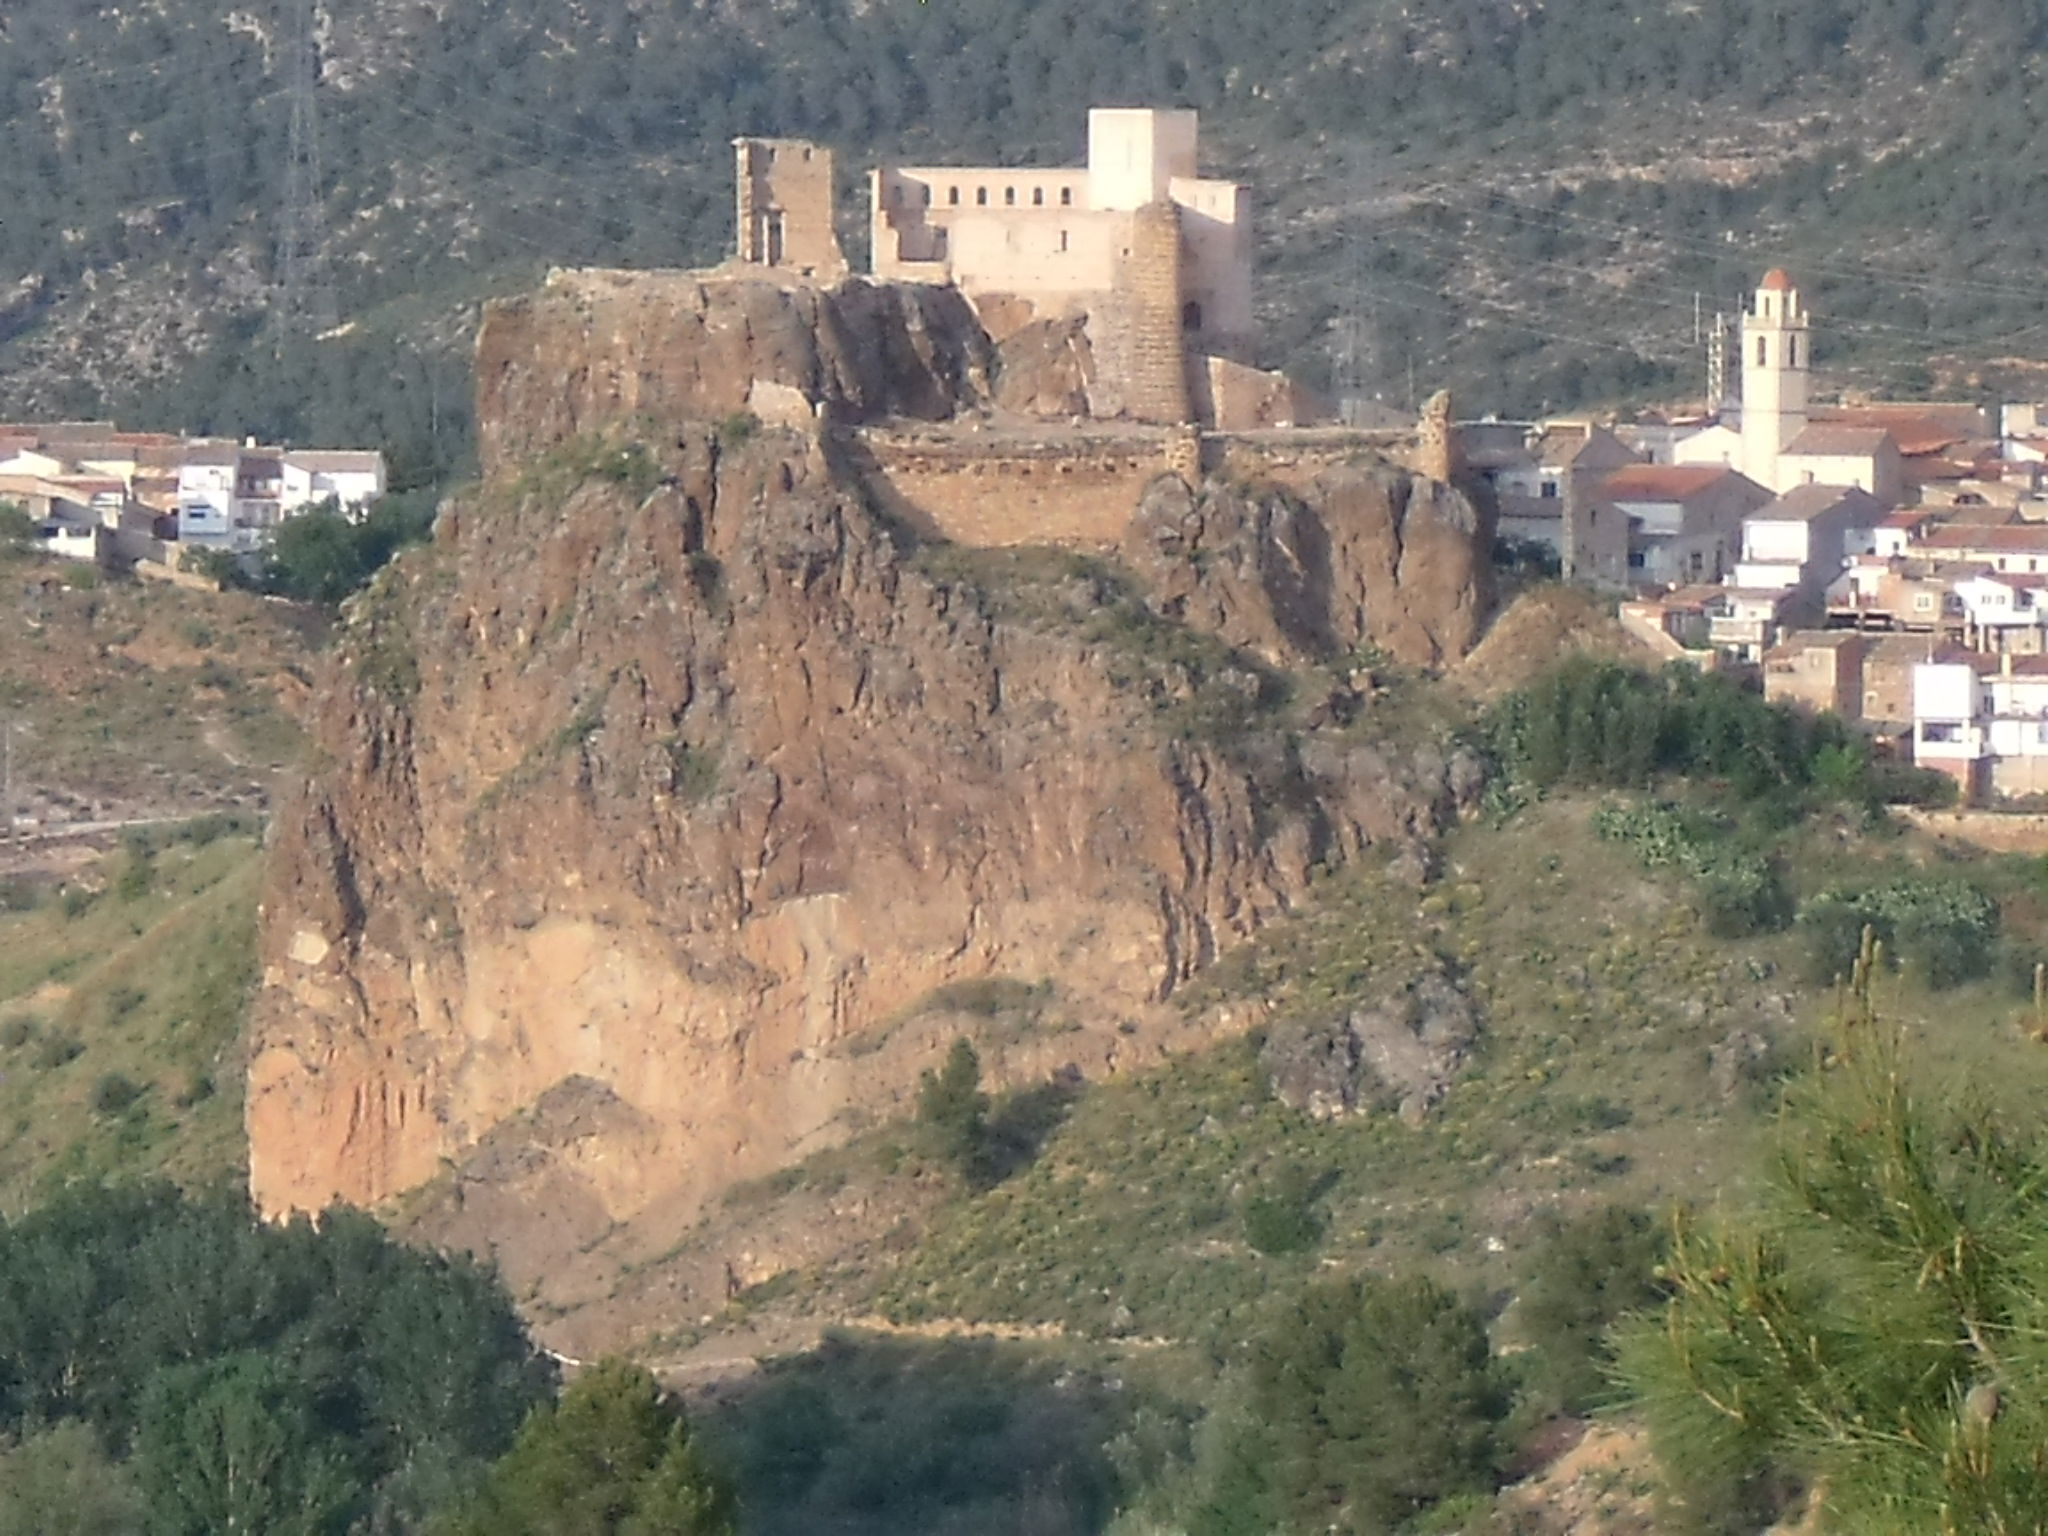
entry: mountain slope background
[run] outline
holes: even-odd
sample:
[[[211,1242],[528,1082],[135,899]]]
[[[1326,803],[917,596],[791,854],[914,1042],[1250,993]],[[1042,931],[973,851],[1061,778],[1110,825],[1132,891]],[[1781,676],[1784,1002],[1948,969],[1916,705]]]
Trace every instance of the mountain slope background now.
[[[884,156],[1007,162],[1077,160],[1089,104],[1180,103],[1203,110],[1208,167],[1254,183],[1260,222],[1266,360],[1397,401],[1449,381],[1472,409],[1550,410],[1643,391],[1697,396],[1703,376],[1695,317],[1735,308],[1763,265],[1792,264],[1813,289],[1823,331],[1821,386],[1958,393],[2019,387],[2048,354],[2034,286],[2045,239],[2041,76],[2048,11],[2038,0],[1728,0],[1650,10],[1606,2],[1550,8],[1455,0],[1421,10],[1381,0],[1308,0],[1271,12],[1217,0],[1161,0],[1139,9],[1096,0],[825,0],[801,7],[596,0],[577,6],[339,0],[318,10],[324,221],[341,326],[316,343],[268,332],[287,141],[289,3],[223,11],[186,0],[133,9],[24,0],[0,29],[0,412],[115,412],[137,423],[389,447],[401,485],[437,480],[469,458],[468,338],[476,302],[556,264],[701,264],[726,250],[733,134],[809,134],[839,149],[846,236],[860,250],[865,167]]]

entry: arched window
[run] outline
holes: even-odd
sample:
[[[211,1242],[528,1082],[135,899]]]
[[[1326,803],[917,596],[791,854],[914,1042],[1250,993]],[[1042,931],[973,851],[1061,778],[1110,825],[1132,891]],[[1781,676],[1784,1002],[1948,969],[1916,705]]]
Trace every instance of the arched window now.
[[[1786,347],[1786,363],[1789,368],[1798,368],[1798,349],[1796,336],[1788,336]]]
[[[1004,202],[1006,206],[1014,206],[1016,203],[1016,188],[1007,186],[1004,190]]]
[[[933,190],[929,184],[926,184],[921,187],[921,206],[930,206],[932,199],[932,192]]]
[[[1181,318],[1183,329],[1192,332],[1199,332],[1202,327],[1202,311],[1199,302],[1192,299],[1183,304]]]
[[[1034,187],[1032,191],[1032,206],[1043,206],[1044,202],[1044,189],[1041,187]]]
[[[988,190],[985,186],[976,188],[976,194],[975,198],[977,206],[986,206],[988,201]]]
[[[1072,188],[1064,186],[1060,188],[1059,202],[1062,207],[1070,206],[1072,202]]]
[[[948,205],[957,206],[960,202],[960,188],[956,185],[948,187]]]
[[[1756,350],[1756,362],[1759,367],[1767,364],[1768,341],[1766,337],[1758,336]]]

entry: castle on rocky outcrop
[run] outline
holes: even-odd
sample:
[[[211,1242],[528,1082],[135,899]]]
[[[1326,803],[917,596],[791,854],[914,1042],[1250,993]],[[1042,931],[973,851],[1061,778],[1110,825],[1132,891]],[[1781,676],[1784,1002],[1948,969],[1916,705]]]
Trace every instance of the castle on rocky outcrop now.
[[[1241,184],[1197,175],[1198,115],[1192,110],[1100,108],[1089,111],[1087,163],[1062,168],[881,166],[870,173],[871,273],[881,280],[952,285],[968,298],[983,326],[999,345],[1032,331],[1086,346],[1089,414],[1145,422],[1242,428],[1304,425],[1327,414],[1287,377],[1249,367],[1243,361],[1254,327],[1248,190]],[[797,275],[834,276],[846,270],[831,228],[831,154],[802,140],[738,139],[738,261]]]

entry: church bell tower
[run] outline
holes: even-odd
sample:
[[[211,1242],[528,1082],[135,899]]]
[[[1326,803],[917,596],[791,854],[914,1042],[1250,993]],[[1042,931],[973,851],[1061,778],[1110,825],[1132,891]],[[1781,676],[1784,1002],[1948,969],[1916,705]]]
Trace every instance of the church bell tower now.
[[[1811,340],[1808,315],[1787,272],[1774,268],[1763,277],[1754,295],[1753,309],[1744,315],[1742,324],[1741,469],[1752,480],[1777,494],[1790,487],[1781,483],[1780,455],[1807,424]]]

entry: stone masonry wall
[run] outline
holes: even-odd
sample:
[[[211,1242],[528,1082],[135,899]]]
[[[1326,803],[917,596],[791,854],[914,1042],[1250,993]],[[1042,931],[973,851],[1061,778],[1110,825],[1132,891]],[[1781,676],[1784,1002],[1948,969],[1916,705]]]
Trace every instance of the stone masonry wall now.
[[[1374,453],[1399,460],[1413,443],[1413,433],[1337,430],[1209,435],[1185,427],[1034,437],[936,431],[901,433],[866,428],[842,440],[886,512],[924,534],[980,547],[1031,544],[1110,545],[1117,543],[1145,488],[1160,474],[1177,473],[1192,484],[1206,471],[1247,483],[1274,482],[1301,493],[1323,472]]]
[[[1119,540],[1147,484],[1170,468],[1170,446],[1165,433],[1070,442],[896,441],[865,433],[855,456],[886,512],[924,534],[978,547],[1046,544],[1108,546]]]
[[[1178,205],[1163,201],[1146,205],[1134,214],[1131,251],[1123,285],[1129,301],[1131,332],[1126,409],[1138,420],[1172,424],[1194,419],[1186,375],[1186,356],[1181,323],[1182,285],[1181,223]]]

